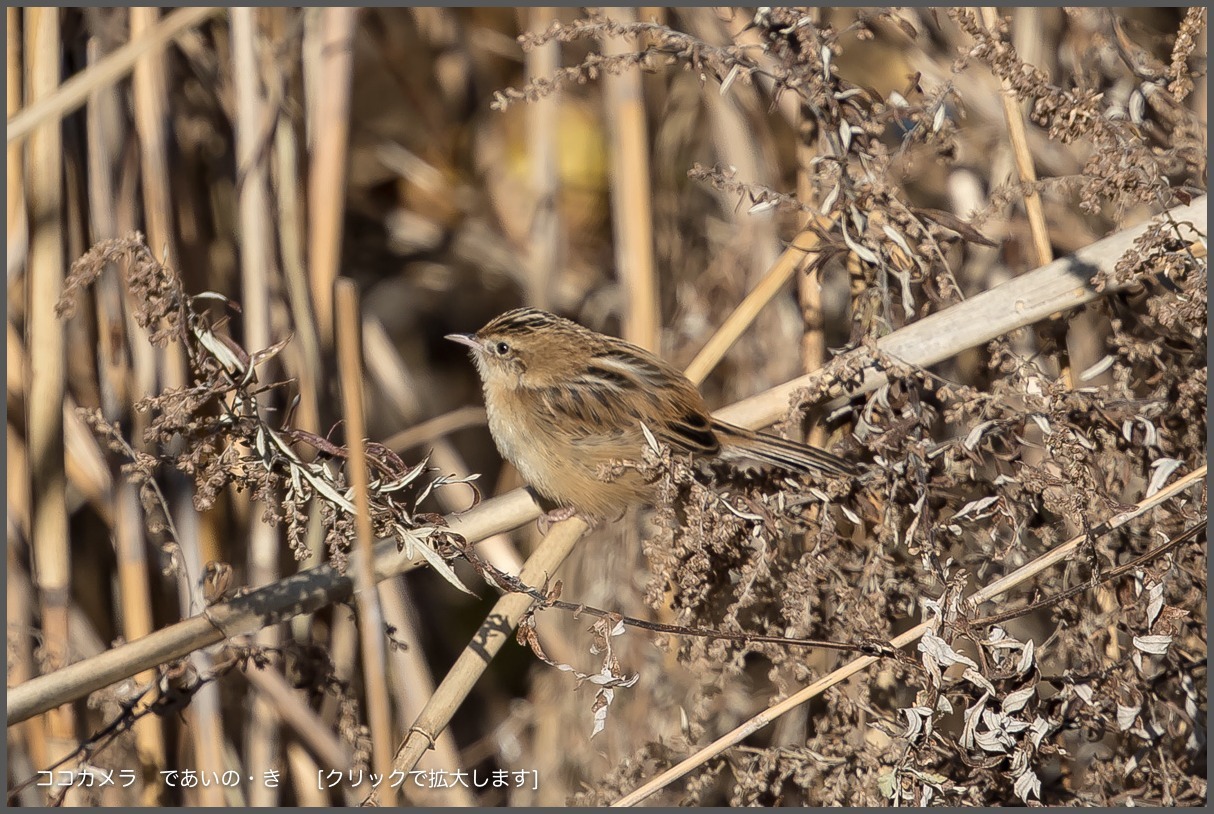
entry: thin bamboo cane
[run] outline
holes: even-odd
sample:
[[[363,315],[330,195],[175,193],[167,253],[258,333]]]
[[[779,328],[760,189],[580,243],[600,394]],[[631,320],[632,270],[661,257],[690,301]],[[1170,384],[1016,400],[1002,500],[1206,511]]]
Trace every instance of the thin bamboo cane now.
[[[509,638],[512,631],[534,600],[526,594],[511,593],[502,596],[444,678],[426,706],[415,720],[393,761],[393,770],[408,773],[445,728],[489,663]],[[579,518],[575,517],[554,525],[522,570],[521,578],[527,585],[542,585],[569,555],[589,527]]]

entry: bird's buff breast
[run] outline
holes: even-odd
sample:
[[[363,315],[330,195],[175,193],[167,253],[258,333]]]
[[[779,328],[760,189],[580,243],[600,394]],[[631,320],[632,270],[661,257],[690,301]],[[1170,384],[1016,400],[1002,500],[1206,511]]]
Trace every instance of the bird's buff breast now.
[[[625,472],[617,479],[608,482],[598,477],[599,466],[612,459],[638,459],[641,453],[639,428],[635,440],[618,436],[573,436],[521,405],[512,393],[492,392],[485,392],[489,428],[500,454],[518,470],[526,482],[540,494],[562,506],[569,506],[594,518],[609,518],[618,514],[628,505],[648,498],[652,490],[635,472]]]

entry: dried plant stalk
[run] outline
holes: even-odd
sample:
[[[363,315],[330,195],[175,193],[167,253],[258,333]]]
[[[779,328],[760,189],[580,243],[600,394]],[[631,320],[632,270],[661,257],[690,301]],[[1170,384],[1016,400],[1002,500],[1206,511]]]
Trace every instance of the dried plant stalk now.
[[[386,681],[386,654],[383,634],[384,620],[372,564],[374,558],[369,493],[370,479],[366,455],[361,340],[361,323],[358,306],[358,290],[350,280],[338,280],[335,294],[337,343],[349,456],[348,461],[355,508],[356,550],[361,554],[355,566],[355,598],[357,602],[363,673],[367,693],[373,746],[372,759],[376,771],[382,778],[391,774],[389,754],[392,741],[390,705]],[[383,801],[386,806],[395,805],[396,789],[390,786],[383,790]]]
[[[635,71],[609,74],[603,79],[612,168],[612,206],[616,245],[616,259],[621,286],[624,292],[623,337],[633,343],[651,350],[659,350],[660,313],[653,255],[653,247],[648,136],[640,77]],[[606,17],[621,23],[636,22],[634,8],[605,8]],[[609,38],[602,44],[607,56],[624,53],[627,47],[621,40]]]
[[[71,564],[67,515],[63,412],[66,387],[64,327],[55,314],[55,305],[61,293],[64,277],[64,238],[62,216],[62,139],[58,120],[52,120],[31,133],[27,149],[27,197],[31,227],[28,276],[29,302],[29,344],[38,349],[38,364],[30,366],[27,409],[32,514],[31,537],[42,616],[46,668],[51,671],[67,664],[69,648],[68,604],[70,597]],[[59,84],[60,27],[58,9],[26,9],[24,23],[30,104],[35,104],[51,96]],[[50,737],[64,742],[74,735],[73,710],[63,707],[50,717]]]

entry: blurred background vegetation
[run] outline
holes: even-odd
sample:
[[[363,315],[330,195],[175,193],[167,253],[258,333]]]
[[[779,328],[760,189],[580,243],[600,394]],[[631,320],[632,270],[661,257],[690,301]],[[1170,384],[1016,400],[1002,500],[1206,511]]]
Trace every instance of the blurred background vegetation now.
[[[301,562],[247,493],[228,488],[206,512],[195,511],[193,481],[167,471],[158,480],[174,524],[170,541],[111,449],[90,431],[75,408],[97,409],[139,451],[160,455],[136,400],[191,383],[181,352],[149,345],[117,265],[108,267],[71,320],[53,314],[69,266],[97,242],[141,232],[155,257],[180,273],[187,293],[218,292],[240,307],[209,306],[249,353],[291,340],[259,373],[274,420],[342,442],[332,291],[337,276],[356,281],[361,295],[367,434],[415,464],[425,455],[445,474],[476,474],[487,497],[522,485],[491,445],[472,364],[444,334],[473,331],[506,308],[534,304],[644,345],[685,367],[753,289],[771,288],[727,351],[698,375],[710,406],[719,407],[822,367],[835,349],[862,344],[1203,193],[1206,180],[1205,12],[1200,9],[1003,9],[999,41],[1015,47],[1010,57],[976,35],[992,23],[975,12],[858,9],[776,10],[634,8],[592,14],[576,9],[8,9],[8,679],[11,686],[201,612],[202,575],[223,572],[227,591],[264,585],[324,560],[323,531],[314,529]],[[8,729],[9,792],[49,766],[135,771],[131,785],[68,791],[68,804],[327,804],[360,801],[368,788],[317,789],[317,772],[369,765],[363,685],[353,607],[340,604],[262,632],[241,645],[284,655],[266,669],[219,670],[223,651],[166,666]],[[589,740],[592,691],[511,644],[489,668],[421,768],[538,771],[538,788],[405,788],[407,803],[513,805],[609,802],[837,662],[817,653],[795,668],[750,651],[691,651],[632,634],[618,657],[642,682],[619,692],[604,732]],[[697,772],[666,801],[708,804],[868,804],[890,799],[889,776],[910,800],[993,804],[1027,797],[934,746],[915,753],[922,773],[887,774],[909,749],[895,707],[913,704],[890,669],[866,680],[875,686],[813,703]],[[382,587],[395,745],[493,603],[489,589],[468,598],[423,568]],[[1205,750],[1181,746],[1197,724],[1173,722],[1152,769],[1113,728],[1072,762],[1052,756],[1035,799],[1067,803],[1202,803]],[[1010,349],[1071,386],[1111,387],[1145,374],[1123,353],[1100,369],[1126,314],[1089,309],[1044,322],[998,346],[965,349],[936,370],[949,381],[1006,398]],[[672,622],[682,582],[652,583],[653,534],[635,518],[592,534],[560,571],[567,599]],[[102,744],[94,739],[144,684],[170,695],[189,672],[214,677],[169,715],[147,715]],[[919,563],[893,535],[856,561],[867,592],[890,593],[887,634],[913,609],[873,563]],[[588,669],[586,621],[542,618],[552,658]],[[278,771],[281,783],[174,789],[161,771],[235,769],[244,777]],[[1192,575],[1187,642],[1204,713],[1204,576]],[[848,420],[815,415],[810,441],[859,455]],[[773,277],[779,258],[809,222],[821,249]],[[497,540],[518,563],[539,539],[532,523]],[[471,491],[450,485],[427,505],[439,513],[468,507]],[[65,790],[23,785],[9,801],[40,806]],[[978,423],[940,417],[927,421],[943,441]],[[1203,451],[1190,439],[1163,451],[1196,467]],[[933,512],[951,513],[979,492],[933,497]],[[1204,271],[1200,321],[1183,330],[1204,349]],[[1195,346],[1170,367],[1205,366]],[[845,747],[826,754],[814,738],[825,733]],[[1204,440],[1204,410],[1185,419]],[[972,549],[993,563],[1006,548]],[[1008,59],[1039,70],[1011,76]],[[1117,768],[1090,769],[1111,754]]]

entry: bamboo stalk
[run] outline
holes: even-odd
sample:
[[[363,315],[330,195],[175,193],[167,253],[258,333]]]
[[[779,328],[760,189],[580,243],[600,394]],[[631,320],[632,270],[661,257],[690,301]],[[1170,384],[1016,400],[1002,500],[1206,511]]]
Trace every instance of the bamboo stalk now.
[[[64,327],[53,311],[62,289],[65,266],[62,217],[63,173],[61,129],[58,120],[51,120],[31,133],[27,147],[27,197],[31,228],[28,277],[28,315],[29,345],[38,348],[39,364],[30,366],[27,411],[27,439],[31,478],[32,544],[42,615],[43,644],[48,672],[67,665],[69,633],[68,608],[70,597],[71,564],[67,517],[63,407],[66,398]],[[25,10],[25,52],[28,68],[28,94],[32,104],[50,97],[59,86],[60,46],[59,9],[32,8]],[[51,714],[48,727],[53,747],[74,737],[74,715],[68,706]]]
[[[115,510],[114,541],[116,552],[119,592],[122,611],[122,632],[126,641],[133,641],[150,634],[155,628],[150,591],[150,577],[145,550],[146,540],[137,487],[125,479],[119,486],[114,497]],[[155,776],[166,767],[167,753],[159,720],[154,715],[138,719],[134,726],[137,756],[143,771]],[[158,784],[144,784],[141,803],[148,806],[165,804],[165,789]],[[142,685],[157,679],[155,670],[145,670],[134,677]]]
[[[880,658],[862,655],[753,717],[665,772],[613,803],[611,807],[629,807],[640,803],[697,767],[796,708],[841,682],[879,662]],[[1088,539],[1086,533],[1080,534],[969,596],[964,603],[974,608],[1003,594],[1050,567],[1064,561]],[[1117,528],[1203,480],[1208,467],[1203,466],[1153,495],[1140,501],[1132,510],[1120,514],[1106,521],[1110,528]],[[891,640],[889,645],[899,649],[914,643],[937,623],[923,622]]]
[[[271,230],[266,152],[258,127],[265,118],[265,103],[260,86],[261,73],[256,53],[257,26],[253,8],[233,7],[230,11],[231,24],[232,66],[236,99],[236,118],[233,124],[236,138],[238,192],[241,231],[240,238],[241,278],[243,325],[247,339],[245,344],[252,352],[264,349],[272,344],[269,321],[269,280],[275,269]]]
[[[603,77],[605,112],[608,128],[613,183],[611,189],[615,251],[620,285],[624,292],[623,337],[636,345],[655,351],[660,349],[660,313],[653,250],[649,147],[640,73],[634,70],[609,72]],[[635,9],[611,7],[601,10],[607,18],[621,24],[636,23]],[[603,52],[608,58],[629,52],[632,48],[620,38],[606,38],[602,45]]]
[[[168,498],[180,546],[180,560],[176,569],[179,610],[184,618],[195,618],[206,611],[206,603],[195,588],[200,586],[204,566],[199,538],[204,518],[194,509],[189,489],[185,488],[178,477],[170,481]],[[187,722],[183,728],[193,747],[193,767],[200,772],[223,772],[229,763],[224,758],[225,734],[218,683],[210,682],[199,688],[184,713]],[[213,784],[204,787],[200,785],[190,796],[195,805],[219,806],[230,804],[230,792],[240,790]],[[215,670],[211,652],[199,650],[189,655],[190,666],[200,675],[211,675]],[[151,792],[167,795],[167,787],[156,788],[154,784]]]
[[[114,508],[113,533],[116,554],[123,637],[129,642],[154,631],[150,572],[137,487],[125,478],[120,480],[112,498]],[[126,380],[130,373],[121,344],[124,328],[122,284],[116,269],[111,264],[103,273],[96,287],[96,315],[98,331],[97,367],[103,414],[107,421],[115,422],[121,419],[127,391]],[[114,218],[112,166],[106,140],[105,107],[113,103],[111,86],[103,86],[90,93],[86,107],[89,210],[94,241],[117,237]],[[142,717],[134,723],[136,753],[145,776],[156,776],[165,768],[167,752],[160,723],[155,717]],[[161,804],[164,789],[154,784],[144,784],[140,803],[150,806]],[[94,36],[88,43],[88,65],[94,67],[101,59],[98,40]],[[149,669],[134,677],[140,685],[154,680],[156,674]]]
[[[86,129],[88,164],[88,209],[93,242],[114,238],[118,235],[113,204],[115,194],[112,153],[119,136],[106,127],[107,122],[116,119],[117,103],[112,87],[98,89],[89,95],[86,107]],[[102,411],[107,421],[118,421],[128,398],[125,385],[130,372],[121,343],[124,334],[122,306],[123,298],[122,282],[115,267],[110,263],[96,284],[97,358],[98,377]],[[91,37],[87,45],[87,58],[89,67],[96,65],[102,57],[98,37]]]
[[[335,292],[337,345],[348,454],[347,460],[356,511],[355,523],[357,539],[354,547],[361,555],[354,570],[360,639],[362,650],[363,679],[372,739],[372,765],[382,778],[391,773],[389,756],[392,740],[390,702],[386,682],[386,660],[383,617],[373,569],[373,542],[369,496],[369,474],[366,457],[361,340],[361,321],[359,317],[358,292],[352,281],[342,279],[337,282]],[[396,788],[390,784],[382,787],[384,806],[396,805]]]

